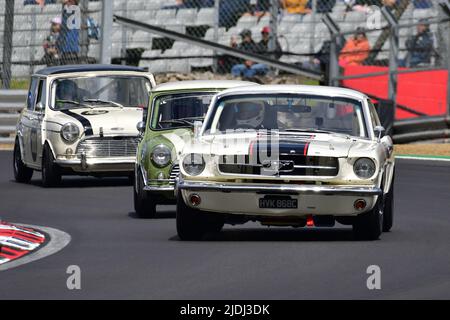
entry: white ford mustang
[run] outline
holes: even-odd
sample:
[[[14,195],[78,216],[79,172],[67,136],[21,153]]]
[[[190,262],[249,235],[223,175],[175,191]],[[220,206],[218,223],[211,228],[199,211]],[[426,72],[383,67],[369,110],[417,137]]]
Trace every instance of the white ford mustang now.
[[[329,227],[339,223],[352,226],[357,239],[377,240],[382,232],[391,230],[393,222],[394,168],[395,164],[392,139],[385,135],[374,106],[368,97],[358,92],[341,88],[280,85],[236,88],[225,91],[216,96],[211,105],[199,135],[191,144],[185,147],[181,160],[181,175],[177,183],[177,229],[179,237],[184,240],[201,239],[207,232],[219,232],[225,223],[236,224],[259,220],[263,225],[302,227],[306,226]]]

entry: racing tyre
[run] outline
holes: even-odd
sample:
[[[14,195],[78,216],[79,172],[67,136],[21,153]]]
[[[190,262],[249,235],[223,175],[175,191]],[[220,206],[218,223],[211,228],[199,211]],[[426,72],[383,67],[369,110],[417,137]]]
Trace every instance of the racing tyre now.
[[[28,183],[30,182],[33,175],[33,170],[25,166],[25,165],[22,160],[21,155],[20,144],[18,139],[17,137],[15,143],[14,147],[13,160],[14,176],[16,181],[20,183]]]
[[[176,214],[176,223],[178,236],[183,241],[194,241],[201,240],[208,233],[219,233],[222,229],[224,225],[223,219],[204,213],[202,211],[194,209],[186,205],[180,192],[178,192]]]
[[[46,143],[43,150],[42,167],[42,183],[45,188],[57,187],[61,182],[61,175],[59,167],[54,163],[55,159],[51,150]]]
[[[154,218],[156,214],[156,202],[150,197],[148,193],[144,191],[144,184],[142,176],[138,174],[136,179],[136,183],[133,183],[134,188],[134,206],[136,214],[140,218],[145,219]]]
[[[353,225],[353,230],[356,241],[357,240],[367,241],[378,240],[382,232],[383,226],[383,218],[384,200],[384,196],[378,196],[378,199],[373,209],[367,212],[356,217],[356,221]]]
[[[384,209],[383,216],[383,232],[388,232],[392,229],[394,220],[394,192],[395,174],[395,170],[394,173],[389,192],[386,194],[385,199]]]

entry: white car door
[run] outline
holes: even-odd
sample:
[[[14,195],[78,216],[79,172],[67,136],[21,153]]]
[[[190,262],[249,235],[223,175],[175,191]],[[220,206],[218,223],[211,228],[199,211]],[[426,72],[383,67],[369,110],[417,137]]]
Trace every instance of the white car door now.
[[[46,99],[46,91],[45,78],[40,78],[37,87],[36,101],[34,109],[30,114],[32,114],[32,121],[30,138],[31,144],[31,154],[33,165],[41,168],[42,152],[42,125],[45,113]]]
[[[38,77],[32,77],[28,93],[27,100],[27,106],[22,115],[21,121],[22,135],[22,145],[23,161],[28,165],[33,165],[32,146],[32,132],[35,122],[35,114],[34,110],[36,102],[37,92],[38,87],[39,79]]]

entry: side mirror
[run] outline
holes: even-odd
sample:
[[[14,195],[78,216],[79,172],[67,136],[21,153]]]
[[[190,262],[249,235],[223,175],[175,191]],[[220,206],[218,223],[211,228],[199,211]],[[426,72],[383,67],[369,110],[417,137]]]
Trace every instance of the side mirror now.
[[[138,123],[136,127],[139,132],[140,135],[143,136],[145,132],[145,128],[146,126],[145,122],[142,121],[138,122]]]
[[[201,121],[195,121],[194,124],[194,138],[198,138],[200,135],[203,124],[203,122]]]
[[[43,102],[38,102],[40,103],[37,103],[35,107],[35,111],[39,113],[43,113],[45,110],[45,106],[41,103]]]
[[[376,126],[374,129],[374,131],[378,139],[379,142],[384,135],[385,135],[386,131],[386,129],[382,126]]]

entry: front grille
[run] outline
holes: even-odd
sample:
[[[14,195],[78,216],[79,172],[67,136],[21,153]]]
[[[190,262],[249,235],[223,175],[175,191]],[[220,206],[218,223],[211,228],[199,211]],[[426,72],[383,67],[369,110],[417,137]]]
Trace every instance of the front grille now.
[[[259,163],[251,162],[249,156],[242,157],[232,156],[224,156],[219,166],[219,171],[226,174],[254,175],[301,176],[328,176],[333,177],[338,175],[339,169],[339,163],[338,158],[309,156],[299,155],[281,154],[278,160],[270,162]]]
[[[175,181],[179,176],[180,172],[180,168],[179,165],[174,165],[171,170],[170,175],[170,180],[169,184],[171,185],[175,185]]]
[[[116,138],[100,138],[88,139],[81,142],[80,143],[77,148],[77,155],[80,156],[83,154],[85,154],[87,158],[99,158],[122,157],[131,157],[136,156],[136,152],[138,143],[138,139],[134,137],[118,137]]]

